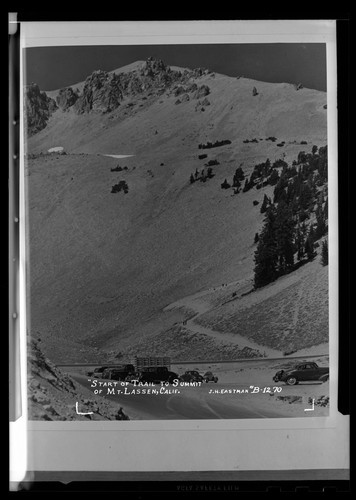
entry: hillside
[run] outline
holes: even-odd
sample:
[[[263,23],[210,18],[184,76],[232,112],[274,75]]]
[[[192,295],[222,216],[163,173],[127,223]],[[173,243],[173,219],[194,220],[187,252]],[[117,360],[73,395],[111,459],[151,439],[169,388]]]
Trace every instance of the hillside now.
[[[38,342],[32,340],[28,342],[28,376],[27,380],[28,406],[28,414],[29,420],[63,421],[74,420],[129,420],[128,416],[122,411],[118,405],[94,394],[91,390],[85,389],[69,376],[54,366],[52,362],[45,357],[42,352]],[[82,413],[91,412],[91,415],[82,415],[77,413]]]
[[[210,345],[209,352],[213,353],[220,341],[203,336],[197,344],[173,329],[188,316],[181,308],[163,309],[180,299],[221,285],[251,278],[255,248],[254,235],[261,230],[263,219],[260,209],[265,194],[272,196],[273,188],[269,185],[234,195],[231,189],[222,190],[220,186],[224,179],[231,180],[237,167],[242,166],[246,177],[251,174],[256,164],[269,158],[272,162],[282,157],[290,164],[302,150],[310,152],[313,145],[324,146],[327,139],[325,93],[308,89],[296,89],[293,85],[258,82],[243,78],[233,78],[206,71],[169,69],[158,64],[158,73],[151,76],[146,91],[126,91],[124,85],[112,95],[105,86],[93,91],[93,74],[86,80],[88,92],[81,102],[90,107],[96,101],[99,107],[78,113],[73,104],[64,111],[60,107],[51,114],[44,128],[30,137],[27,144],[28,158],[26,168],[29,214],[28,220],[31,332],[42,339],[44,352],[54,361],[94,360],[140,349],[185,354],[198,356],[202,345]],[[218,161],[213,167],[214,176],[206,182],[189,183],[190,175],[209,161]],[[119,82],[147,81],[145,62],[132,65],[122,72],[130,77]],[[323,267],[312,263],[324,284],[323,291],[327,294],[327,276]],[[128,192],[111,193],[112,186],[121,181],[127,182]],[[202,150],[198,145],[228,139],[228,144]],[[46,150],[58,146],[64,147],[66,155],[48,155]],[[232,354],[230,339],[218,356]],[[134,155],[118,161],[103,154]],[[102,111],[109,101],[118,104],[112,111]],[[111,76],[100,75],[111,86]],[[164,85],[165,75],[172,73],[170,81]],[[84,94],[85,85],[73,85]],[[152,343],[155,337],[160,339],[158,348]],[[72,98],[70,91],[61,96]],[[325,334],[317,342],[327,341]],[[119,164],[122,170],[112,171]],[[323,310],[327,315],[327,302]]]

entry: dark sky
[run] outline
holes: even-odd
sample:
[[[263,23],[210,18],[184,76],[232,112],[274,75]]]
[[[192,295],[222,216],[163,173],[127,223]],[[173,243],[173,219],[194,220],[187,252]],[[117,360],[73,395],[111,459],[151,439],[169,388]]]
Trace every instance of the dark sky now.
[[[59,47],[43,47],[26,49],[25,57],[27,81],[37,83],[42,90],[53,90],[80,82],[95,70],[99,69],[108,71],[116,69],[138,60],[144,60],[151,56],[162,59],[167,65],[193,68],[202,67],[231,76],[243,76],[258,80],[271,82],[301,83],[306,87],[326,91],[326,44],[298,44],[290,43],[288,44],[214,44],[180,45],[81,46]]]

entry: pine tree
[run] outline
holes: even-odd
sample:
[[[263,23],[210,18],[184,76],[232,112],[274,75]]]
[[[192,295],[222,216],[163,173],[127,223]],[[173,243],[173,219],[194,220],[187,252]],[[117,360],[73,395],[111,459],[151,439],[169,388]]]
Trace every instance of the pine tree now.
[[[233,178],[233,182],[232,186],[239,189],[241,187],[241,183],[239,179],[236,175],[236,173]]]
[[[303,233],[303,231],[299,225],[298,226],[296,230],[295,242],[295,246],[297,251],[297,258],[300,262],[303,258],[305,253],[305,248],[304,250],[305,244],[305,237]]]
[[[261,287],[273,281],[277,278],[277,265],[278,259],[275,232],[275,226],[276,212],[275,208],[272,204],[265,214],[264,225],[260,234],[257,247],[254,258],[255,263],[254,272],[254,287],[257,288]]]
[[[221,183],[221,188],[223,189],[227,189],[231,187],[229,183],[228,183],[226,178],[222,184]]]
[[[282,201],[278,205],[276,214],[275,227],[276,241],[278,257],[278,271],[282,274],[286,272],[292,268],[294,264],[294,254],[295,248],[294,244],[295,232],[295,225],[296,225],[291,208],[288,204]]]
[[[300,194],[299,199],[299,204],[302,210],[308,210],[309,207],[313,199],[313,194],[311,189],[309,185],[307,184],[301,184]]]
[[[326,234],[327,230],[327,228],[323,209],[321,204],[319,204],[316,211],[316,216],[317,224],[315,232],[315,240],[319,239]]]
[[[195,181],[194,175],[192,173],[190,176],[190,182],[192,185]]]
[[[271,201],[265,193],[264,196],[263,202],[260,209],[260,213],[265,213],[270,205],[271,203]]]
[[[321,256],[321,262],[323,266],[329,265],[328,264],[328,244],[327,240],[324,240],[322,243]]]
[[[239,181],[243,181],[245,177],[245,175],[241,166],[237,168],[234,175],[234,180],[235,178],[238,179]]]
[[[275,203],[279,203],[279,201],[286,198],[286,193],[285,188],[287,188],[288,184],[288,180],[286,174],[283,169],[282,173],[279,179],[279,180],[275,186],[274,191],[274,195],[273,202]]]
[[[325,201],[324,212],[324,219],[327,220],[328,220],[328,196]]]
[[[314,246],[315,238],[315,234],[313,226],[311,224],[309,231],[305,244],[305,253],[306,253],[309,260],[315,257],[315,244]]]
[[[295,195],[295,189],[294,182],[289,182],[288,184],[286,196],[286,200],[288,204],[294,199]]]
[[[319,155],[318,164],[317,168],[323,183],[327,182],[328,175],[327,146],[325,146],[319,148]]]
[[[257,232],[255,233],[254,242],[255,244],[258,243],[259,239],[259,235]]]
[[[245,182],[243,189],[243,192],[246,192],[251,188],[249,180],[246,177]]]
[[[264,165],[265,165],[266,173],[268,174],[270,172],[271,166],[271,162],[269,158],[267,158]]]
[[[269,178],[269,184],[272,186],[276,185],[278,183],[279,179],[279,175],[277,170],[275,169],[273,169]]]

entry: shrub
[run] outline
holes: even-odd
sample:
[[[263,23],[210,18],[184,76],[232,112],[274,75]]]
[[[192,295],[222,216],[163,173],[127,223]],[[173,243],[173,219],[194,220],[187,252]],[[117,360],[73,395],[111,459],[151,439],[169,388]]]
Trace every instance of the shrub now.
[[[128,192],[128,186],[126,181],[122,180],[123,181],[119,181],[119,183],[112,186],[111,193],[117,193],[123,190],[126,195]]]
[[[215,160],[210,160],[205,164],[203,165],[207,166],[212,166],[221,164],[217,161],[219,160],[213,159]]]
[[[221,183],[221,188],[223,189],[227,189],[231,187],[231,185],[227,182],[226,178],[222,184]]]

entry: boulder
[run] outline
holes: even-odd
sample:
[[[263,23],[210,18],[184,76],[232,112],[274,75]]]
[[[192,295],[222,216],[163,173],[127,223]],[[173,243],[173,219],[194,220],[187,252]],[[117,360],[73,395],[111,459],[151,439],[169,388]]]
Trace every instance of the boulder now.
[[[206,85],[201,85],[197,90],[194,95],[194,98],[199,99],[204,97],[210,94],[210,88]]]
[[[195,82],[190,84],[186,87],[186,92],[187,92],[191,93],[196,91],[198,88],[197,84]]]
[[[176,97],[180,95],[185,93],[186,91],[186,89],[182,86],[180,85],[176,87],[173,92],[174,96],[176,96]]]

